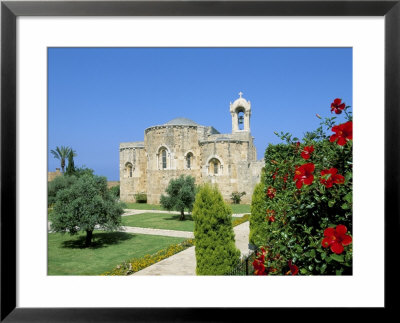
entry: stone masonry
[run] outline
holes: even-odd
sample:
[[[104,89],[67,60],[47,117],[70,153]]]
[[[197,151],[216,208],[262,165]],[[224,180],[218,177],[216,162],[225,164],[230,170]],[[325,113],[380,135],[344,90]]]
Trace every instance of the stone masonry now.
[[[256,149],[254,145],[254,139],[251,135],[250,128],[251,104],[242,97],[242,93],[238,93],[240,97],[234,102],[230,104],[230,112],[232,119],[232,134],[221,134],[213,127],[200,125],[193,121],[185,118],[176,118],[162,125],[154,126],[145,129],[144,141],[120,143],[120,192],[121,200],[127,202],[135,202],[135,193],[147,193],[147,203],[154,204],[159,204],[160,197],[165,191],[170,179],[179,177],[181,174],[194,176],[196,184],[209,183],[216,184],[227,202],[231,202],[231,194],[236,191],[247,193],[242,198],[242,203],[250,203],[254,187],[260,180],[261,170],[265,161],[256,159]]]

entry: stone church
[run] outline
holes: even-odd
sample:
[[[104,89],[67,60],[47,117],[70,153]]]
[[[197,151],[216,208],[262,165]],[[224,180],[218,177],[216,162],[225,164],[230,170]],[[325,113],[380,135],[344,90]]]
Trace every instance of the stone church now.
[[[232,134],[222,134],[212,126],[204,126],[186,118],[176,118],[164,124],[148,127],[144,132],[144,141],[120,143],[119,149],[120,159],[120,197],[123,202],[134,202],[136,193],[147,193],[147,203],[159,205],[160,197],[164,193],[170,179],[179,177],[181,174],[194,176],[196,184],[209,183],[216,184],[227,202],[231,202],[231,193],[236,192],[246,192],[241,203],[250,204],[254,187],[260,180],[261,169],[264,165],[264,160],[257,160],[256,148],[250,130],[251,103],[242,97],[241,91],[237,100],[230,104],[230,112],[232,120]]]

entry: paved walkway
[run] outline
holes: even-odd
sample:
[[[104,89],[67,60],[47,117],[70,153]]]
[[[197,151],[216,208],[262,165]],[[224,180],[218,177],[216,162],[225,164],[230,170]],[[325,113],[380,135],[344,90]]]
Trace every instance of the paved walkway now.
[[[133,274],[134,275],[196,275],[196,268],[195,247],[193,246],[168,258],[163,260],[140,271]],[[248,255],[250,251],[248,247],[249,225],[248,221],[235,227],[234,226],[235,238],[235,243],[237,247],[241,252],[241,257]]]
[[[122,226],[122,231],[132,233],[142,234],[155,235],[168,236],[175,237],[194,238],[194,236],[193,232],[187,231],[170,230],[164,229],[158,229],[146,228],[134,227]]]

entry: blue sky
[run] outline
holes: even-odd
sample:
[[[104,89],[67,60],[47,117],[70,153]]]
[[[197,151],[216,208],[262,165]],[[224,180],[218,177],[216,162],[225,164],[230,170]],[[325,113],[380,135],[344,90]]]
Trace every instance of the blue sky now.
[[[48,48],[48,170],[53,171],[61,165],[49,152],[57,146],[70,146],[78,153],[74,165],[92,168],[97,175],[106,176],[108,180],[119,180],[119,142],[143,141],[145,128],[164,123],[177,117],[186,117],[202,125],[213,126],[222,133],[231,133],[231,117],[229,111],[229,103],[237,99],[239,91],[243,91],[243,97],[252,102],[251,130],[257,149],[257,158],[262,159],[268,143],[280,143],[273,131],[289,132],[301,139],[305,132],[314,130],[321,121],[314,115],[330,116],[330,103],[336,98],[341,98],[348,105],[352,105],[352,48]],[[338,122],[345,120],[341,115]]]

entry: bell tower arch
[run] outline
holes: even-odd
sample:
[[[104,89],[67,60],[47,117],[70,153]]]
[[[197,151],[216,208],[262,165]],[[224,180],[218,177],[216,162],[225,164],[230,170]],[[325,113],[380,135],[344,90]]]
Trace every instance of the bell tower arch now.
[[[239,91],[239,98],[234,101],[235,102],[230,102],[230,111],[232,118],[232,133],[239,132],[250,132],[250,125],[251,107],[251,103],[242,97],[243,93]]]

